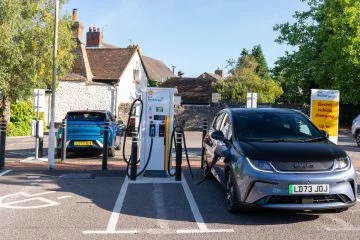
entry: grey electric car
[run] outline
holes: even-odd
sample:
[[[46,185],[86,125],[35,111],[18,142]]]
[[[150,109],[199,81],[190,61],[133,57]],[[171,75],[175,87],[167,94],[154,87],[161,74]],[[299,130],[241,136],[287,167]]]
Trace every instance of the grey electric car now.
[[[225,187],[228,210],[233,212],[253,207],[299,210],[319,210],[334,209],[342,211],[356,204],[357,193],[356,172],[347,153],[328,140],[325,132],[321,131],[302,113],[288,109],[227,109],[221,110],[214,119],[209,131],[204,140],[206,155],[204,163],[204,172],[211,173]]]

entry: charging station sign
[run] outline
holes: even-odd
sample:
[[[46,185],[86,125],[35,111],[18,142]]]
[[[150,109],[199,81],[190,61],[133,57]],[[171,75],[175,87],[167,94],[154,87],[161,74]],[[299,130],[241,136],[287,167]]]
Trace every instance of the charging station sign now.
[[[339,110],[339,99],[340,95],[338,90],[329,90],[311,89],[311,111],[310,118],[313,123],[321,130],[325,130],[329,135],[329,139],[337,145],[338,135]]]

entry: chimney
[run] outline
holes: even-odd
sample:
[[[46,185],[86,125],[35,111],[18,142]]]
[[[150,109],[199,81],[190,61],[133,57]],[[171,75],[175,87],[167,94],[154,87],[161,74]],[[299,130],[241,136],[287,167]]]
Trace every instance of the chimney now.
[[[75,38],[78,38],[80,40],[82,39],[82,35],[84,27],[83,26],[78,20],[78,11],[77,9],[73,9],[72,20],[72,24],[71,28]]]
[[[178,71],[178,75],[181,79],[183,77],[184,73],[182,71]]]
[[[215,70],[215,74],[221,77],[223,77],[223,70],[222,70],[218,68],[219,69]]]
[[[78,22],[78,10],[74,8],[73,10],[72,17],[72,21],[74,22]]]
[[[175,74],[175,70],[176,66],[172,66],[172,73]]]
[[[100,30],[100,28],[98,28],[90,26],[89,29],[89,30],[86,35],[86,47],[90,47],[101,48],[102,46],[103,34]]]

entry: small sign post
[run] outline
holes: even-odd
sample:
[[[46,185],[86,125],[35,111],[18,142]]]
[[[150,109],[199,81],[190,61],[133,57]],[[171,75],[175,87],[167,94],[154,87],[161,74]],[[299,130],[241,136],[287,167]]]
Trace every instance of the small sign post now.
[[[257,93],[249,92],[247,94],[247,108],[257,108]]]
[[[320,130],[324,130],[328,132],[329,136],[329,140],[337,144],[338,140],[338,133],[339,111],[339,102],[340,94],[338,90],[329,90],[311,89],[311,108],[310,119]]]
[[[34,125],[36,125],[32,127],[35,128],[35,135],[34,133],[36,141],[35,142],[35,160],[38,160],[39,150],[39,137],[43,137],[41,135],[43,129],[41,125],[43,125],[42,122],[40,124],[39,118],[39,114],[40,112],[44,112],[45,102],[45,89],[34,89],[34,102],[33,106],[36,112],[36,120]],[[40,128],[41,127],[41,131]]]

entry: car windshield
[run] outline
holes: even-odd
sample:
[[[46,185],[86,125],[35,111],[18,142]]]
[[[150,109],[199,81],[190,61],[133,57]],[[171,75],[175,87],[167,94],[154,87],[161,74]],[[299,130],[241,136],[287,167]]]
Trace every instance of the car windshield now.
[[[301,114],[297,113],[284,113],[265,112],[261,113],[241,114],[235,114],[234,119],[234,128],[236,135],[239,140],[246,141],[280,142],[290,141],[295,142],[310,142],[323,141],[326,139],[319,130],[314,127],[308,119]]]
[[[65,118],[69,121],[103,121],[106,119],[106,115],[105,113],[97,112],[68,112]]]

